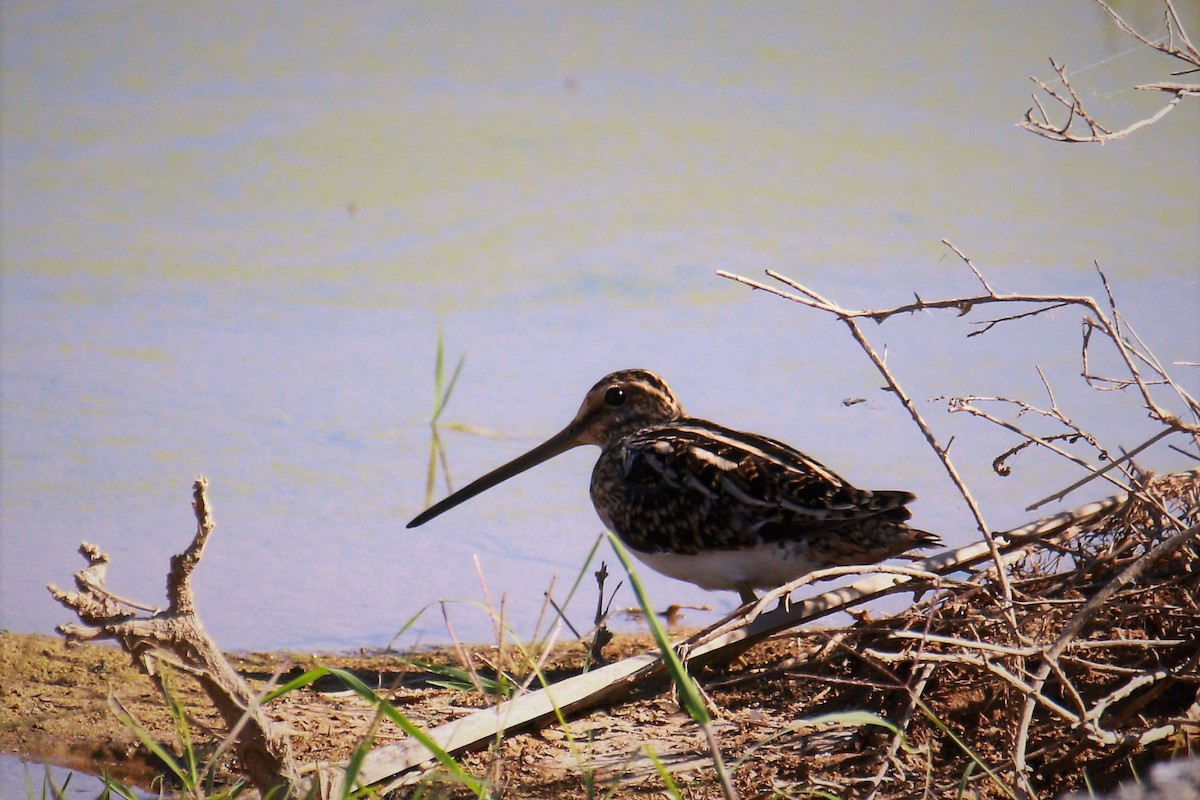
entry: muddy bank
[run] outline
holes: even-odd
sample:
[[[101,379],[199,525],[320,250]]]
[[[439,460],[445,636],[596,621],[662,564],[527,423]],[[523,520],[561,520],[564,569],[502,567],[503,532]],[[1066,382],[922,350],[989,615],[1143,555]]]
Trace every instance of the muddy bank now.
[[[107,773],[128,784],[146,788],[166,773],[163,767],[118,718],[110,700],[115,697],[157,739],[178,754],[178,738],[161,693],[118,647],[100,644],[65,645],[60,637],[0,632],[0,673],[5,676],[0,707],[0,751],[90,774]],[[644,742],[653,742],[659,757],[687,771],[687,760],[696,768],[706,767],[704,740],[666,694],[667,685],[659,680],[647,687],[645,699],[623,711],[596,715],[571,725],[507,737],[499,752],[468,755],[464,764],[469,770],[523,786],[522,797],[555,797],[569,785],[581,789],[580,771],[566,740],[576,735],[588,740],[596,771],[610,779],[626,765],[633,774],[654,770],[646,759],[628,758]],[[491,702],[473,689],[450,689],[430,682],[445,682],[445,676],[414,665],[458,665],[458,653],[430,651],[417,656],[375,655],[232,654],[229,661],[256,686],[263,687],[278,673],[282,681],[319,665],[347,669],[383,694],[413,722],[430,728],[469,713]],[[330,678],[285,696],[269,705],[272,717],[285,723],[300,763],[342,761],[369,732],[378,746],[405,738],[393,725],[372,726],[373,708]],[[191,716],[193,736],[206,747],[221,725],[198,686],[184,675],[176,675],[170,685]],[[552,680],[581,670],[586,648],[573,643],[560,646],[547,663],[547,677]],[[613,659],[653,648],[648,636],[619,636],[605,651]],[[776,647],[760,648],[736,669],[760,667],[779,655]],[[496,660],[494,648],[480,647],[470,651],[481,667]]]

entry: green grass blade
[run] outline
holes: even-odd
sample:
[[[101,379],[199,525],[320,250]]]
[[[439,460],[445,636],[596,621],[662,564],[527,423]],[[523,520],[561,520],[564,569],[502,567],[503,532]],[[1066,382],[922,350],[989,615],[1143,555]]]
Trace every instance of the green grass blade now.
[[[109,800],[114,795],[125,800],[140,800],[133,790],[110,776],[106,772],[100,774],[100,779],[103,783],[103,788],[97,800]]]
[[[279,686],[264,696],[260,702],[265,704],[285,694],[310,685],[319,678],[328,674],[327,668],[319,667],[307,671],[300,675]]]
[[[372,737],[366,737],[353,750],[345,768],[343,780],[341,784],[341,794],[342,800],[353,796],[357,793],[353,788],[356,784],[365,759],[372,747]]]
[[[115,695],[110,695],[108,699],[109,705],[120,722],[132,732],[152,754],[159,758],[185,787],[189,786],[189,775],[179,764],[173,755],[156,740],[137,720]]]
[[[349,671],[330,667],[319,667],[308,671],[268,694],[264,700],[266,702],[284,693],[310,684],[317,679],[326,675],[334,676],[347,687],[376,707],[382,714],[408,735],[424,746],[433,756],[457,781],[477,794],[482,794],[487,791],[484,783],[465,772],[455,759],[422,730]]]
[[[44,775],[41,787],[41,800],[65,800],[66,796],[65,792],[73,773],[69,773],[61,787],[56,783],[49,765],[44,766]],[[34,788],[27,771],[26,780],[27,796],[34,797]]]
[[[998,774],[963,740],[942,721],[938,718],[924,701],[919,698],[915,698],[918,707],[922,712],[934,725],[951,739],[992,781],[1010,800],[1017,800],[1017,796],[1011,788],[1005,784]]]
[[[971,775],[975,772],[976,765],[974,761],[969,761],[965,770],[961,778],[957,789],[956,800],[965,800],[967,797],[967,790]]]
[[[653,765],[660,778],[663,782],[666,790],[674,800],[683,800],[683,797],[677,785],[673,780],[669,771],[656,754],[648,745],[643,745],[643,751],[649,759]]]
[[[448,491],[452,491],[446,452],[440,438],[438,423],[447,405],[465,363],[465,356],[460,357],[448,382],[445,376],[445,353],[443,333],[439,326],[435,356],[434,383],[434,403],[430,420],[431,436],[430,449],[426,477],[426,490],[425,495],[426,505],[432,503],[438,465],[440,460]]]
[[[447,405],[465,363],[465,355],[460,357],[445,389],[441,394],[439,403],[433,421],[436,422]]]
[[[726,800],[736,800],[737,793],[723,759],[707,706],[696,682],[688,672],[668,638],[666,631],[657,617],[638,575],[634,569],[628,552],[614,533],[608,532],[609,540],[625,570],[669,672],[675,684],[681,705],[702,730],[708,743],[715,770]]]
[[[434,391],[434,407],[431,419],[431,425],[436,425],[446,406],[454,389],[465,362],[465,355],[460,357],[448,383],[445,379],[445,361],[443,332],[439,326],[435,358]]]
[[[425,502],[427,506],[432,504],[436,482],[438,459],[443,450],[437,426],[432,424],[429,456],[427,466],[425,489]]]
[[[439,325],[435,352],[434,391],[434,410],[432,420],[436,422],[437,417],[440,412],[440,399],[443,395],[444,373],[444,345],[442,327]]]
[[[458,691],[470,691],[476,688],[469,671],[461,667],[414,660],[407,663],[416,668],[440,676],[442,680],[426,680],[429,684]],[[481,675],[477,676],[483,692],[495,696],[501,695],[505,697],[511,696],[513,690],[514,680],[502,673],[499,679],[494,679]]]
[[[171,717],[176,737],[181,749],[182,761],[181,767],[186,770],[188,777],[184,784],[189,787],[198,787],[202,785],[201,766],[198,755],[193,744],[185,710],[178,698],[173,686],[173,673],[163,664],[160,668],[160,680],[168,711]]]
[[[698,724],[707,725],[711,720],[707,707],[692,677],[687,671],[671,643],[648,598],[643,585],[634,569],[630,555],[618,538],[611,531],[608,535],[610,543],[627,574],[639,603],[669,672],[676,686],[682,706]]]

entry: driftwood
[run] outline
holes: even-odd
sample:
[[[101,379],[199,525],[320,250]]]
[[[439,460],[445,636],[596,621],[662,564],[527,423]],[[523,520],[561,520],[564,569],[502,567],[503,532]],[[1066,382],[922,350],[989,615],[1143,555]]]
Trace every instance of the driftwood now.
[[[193,483],[193,506],[197,522],[196,534],[186,550],[172,557],[167,580],[168,609],[161,610],[115,596],[104,587],[109,557],[95,545],[84,542],[79,550],[90,563],[74,576],[78,592],[66,592],[51,584],[48,588],[53,597],[77,615],[82,623],[60,626],[59,631],[70,641],[115,640],[132,656],[134,663],[163,690],[158,661],[194,675],[226,724],[229,741],[246,776],[264,796],[282,786],[299,795],[305,789],[293,759],[289,741],[257,703],[256,694],[242,676],[234,670],[200,622],[190,581],[215,524],[206,494],[207,482],[202,476]],[[139,616],[138,612],[149,612],[149,616]]]

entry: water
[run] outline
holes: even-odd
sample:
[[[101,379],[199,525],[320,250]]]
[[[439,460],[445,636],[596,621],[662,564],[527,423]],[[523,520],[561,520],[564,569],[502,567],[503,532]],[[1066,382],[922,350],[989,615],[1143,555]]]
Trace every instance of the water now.
[[[383,646],[424,607],[400,643],[446,641],[439,599],[481,600],[475,559],[518,634],[529,635],[551,581],[560,600],[601,529],[586,494],[594,451],[576,450],[412,532],[403,524],[424,506],[434,348],[440,328],[450,361],[467,358],[445,420],[497,432],[495,437],[443,431],[456,486],[505,461],[563,426],[595,379],[615,369],[641,365],[663,374],[692,413],[792,442],[864,486],[915,490],[917,523],[961,544],[973,525],[932,455],[838,323],[713,276],[721,268],[757,277],[773,267],[848,305],[875,306],[978,290],[975,280],[939,239],[964,247],[999,290],[1101,294],[1091,261],[1104,265],[1126,316],[1165,362],[1198,360],[1200,167],[1194,157],[1199,103],[1186,103],[1157,126],[1107,147],[1051,145],[1013,127],[1029,104],[1027,74],[1048,78],[1047,55],[1083,69],[1075,79],[1098,115],[1124,124],[1156,109],[1163,98],[1126,87],[1164,78],[1171,65],[1132,50],[1091,4],[630,6],[356,5],[336,15],[293,5],[3,4],[2,460],[0,464],[0,627],[47,633],[70,618],[44,591],[48,581],[69,587],[80,539],[112,553],[111,588],[146,602],[160,601],[167,560],[191,538],[190,482],[205,473],[219,525],[195,581],[207,628],[224,648],[322,650]],[[990,476],[989,464],[1012,440],[924,399],[953,393],[1006,394],[1044,401],[1035,363],[1051,376],[1059,401],[1117,445],[1132,447],[1155,430],[1128,397],[1089,394],[1078,385],[1078,312],[1064,310],[967,341],[968,321],[926,313],[868,329],[956,456],[995,528],[1027,521],[1023,507],[1080,474],[1051,458],[1029,459],[1006,481]],[[731,607],[733,599],[644,574],[655,601]],[[449,607],[458,637],[489,641],[492,622],[469,602]],[[1141,462],[1164,471],[1191,465],[1187,457],[1159,446]],[[587,626],[595,596],[587,586],[568,610],[575,624]]]
[[[0,788],[5,792],[3,796],[15,800],[22,798],[62,797],[66,800],[93,800],[101,795],[104,789],[103,781],[95,776],[47,765],[29,764],[22,761],[16,756],[0,753]],[[135,796],[143,798],[151,798],[160,796],[134,789]]]

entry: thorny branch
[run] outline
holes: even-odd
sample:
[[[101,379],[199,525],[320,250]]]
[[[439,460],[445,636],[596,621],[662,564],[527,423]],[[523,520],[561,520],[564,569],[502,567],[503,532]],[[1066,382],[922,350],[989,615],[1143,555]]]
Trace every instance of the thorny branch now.
[[[924,636],[921,650],[902,654],[868,651],[880,662],[903,660],[924,668],[922,688],[937,665],[949,663],[983,670],[1015,689],[1023,699],[1015,730],[1012,757],[1013,776],[1024,797],[1032,797],[1030,736],[1037,709],[1044,709],[1098,745],[1143,747],[1178,733],[1178,726],[1167,725],[1120,734],[1102,720],[1107,710],[1160,674],[1175,679],[1181,670],[1133,669],[1127,684],[1091,704],[1075,686],[1063,661],[1071,658],[1076,670],[1084,659],[1067,655],[1086,626],[1093,623],[1100,608],[1141,576],[1198,538],[1197,509],[1194,501],[1172,511],[1155,492],[1148,491],[1148,475],[1133,465],[1132,458],[1150,445],[1172,434],[1188,435],[1193,443],[1200,443],[1200,404],[1168,375],[1160,362],[1121,316],[1108,279],[1096,263],[1107,301],[1107,309],[1091,297],[1056,295],[998,294],[964,254],[946,242],[968,265],[986,292],[982,295],[929,300],[917,296],[914,302],[889,308],[860,310],[843,308],[797,282],[768,270],[767,275],[791,288],[793,292],[724,272],[719,275],[836,316],[846,323],[920,427],[974,513],[992,549],[997,584],[1009,604],[999,609],[1019,645],[1012,652],[996,656],[982,642],[961,644],[971,652],[928,653],[924,646],[935,640]],[[1098,476],[1122,487],[1152,512],[1170,535],[1095,589],[1049,644],[1038,646],[1018,631],[1029,624],[1025,615],[1014,623],[1013,589],[1005,579],[1009,572],[971,498],[970,492],[957,476],[948,455],[879,360],[854,322],[861,317],[881,323],[895,315],[945,308],[966,316],[978,306],[994,304],[1034,306],[1019,312],[987,320],[970,336],[987,332],[1001,324],[1033,317],[1053,309],[1073,306],[1083,308],[1082,376],[1093,389],[1136,389],[1149,416],[1164,425],[1159,433],[1118,459],[1060,408],[1048,379],[1039,371],[1049,399],[1049,408],[1001,397],[946,398],[950,411],[967,411],[1017,434],[1023,441],[996,459],[997,471],[1007,467],[1006,461],[1029,445],[1044,448],[1088,469],[1088,477],[1034,505],[1060,497]],[[1016,417],[1030,415],[1049,420],[1063,431],[1040,436],[978,407],[981,402],[1005,403],[1016,409]],[[1128,376],[1099,376],[1092,370],[1089,360],[1092,345],[1101,340],[1112,345]],[[1103,466],[1095,466],[1060,446],[1060,442],[1086,442]],[[1160,402],[1150,387],[1168,387],[1186,410],[1178,415]],[[1002,662],[1017,656],[1034,664],[1016,669]],[[1058,697],[1048,696],[1045,688],[1051,679],[1058,688]],[[1125,481],[1113,479],[1108,473],[1120,471]],[[876,787],[886,770],[876,776]]]
[[[1079,304],[1090,310],[1108,331],[1115,328],[1092,298],[1054,295],[998,294],[969,259],[950,243],[945,243],[961,257],[984,287],[986,295],[943,299],[929,301],[917,296],[915,302],[886,309],[858,310],[844,308],[793,280],[773,271],[767,270],[768,276],[796,290],[798,294],[719,270],[718,275],[834,315],[849,327],[855,339],[864,350],[914,420],[941,461],[970,509],[982,534],[991,542],[990,530],[978,505],[958,473],[946,448],[938,440],[855,322],[859,318],[868,318],[880,323],[893,316],[926,310],[949,309],[957,311],[960,316],[968,314],[977,306],[996,303],[1009,304],[1036,304],[1037,308],[1023,313],[989,321],[985,331],[1000,323],[1039,314],[1066,305]],[[1132,357],[1124,355],[1148,403],[1153,403],[1149,390],[1132,364]],[[1177,419],[1154,404],[1152,412],[1162,419]],[[1002,576],[1000,586],[1006,602],[1011,599]],[[1121,349],[1131,347],[1114,334],[1114,340]],[[992,544],[993,559],[1000,565],[999,553]],[[1200,408],[1193,401],[1191,405],[1194,411],[1200,412]],[[1200,426],[1194,426],[1194,431],[1200,431]]]
[[[987,320],[973,335],[985,333],[1002,323],[1025,319],[1059,308],[1078,305],[1091,315],[1084,317],[1082,350],[1085,377],[1092,386],[1102,380],[1109,386],[1136,387],[1151,417],[1164,424],[1168,432],[1183,432],[1200,439],[1200,404],[1168,376],[1164,368],[1122,318],[1106,276],[1096,263],[1108,302],[1108,314],[1091,296],[998,294],[966,255],[949,242],[945,242],[971,270],[986,291],[983,295],[928,300],[917,296],[914,302],[884,309],[855,310],[842,307],[796,281],[769,270],[767,275],[793,289],[795,293],[722,271],[719,275],[831,314],[843,321],[921,430],[970,508],[979,529],[991,546],[1000,577],[999,586],[1006,603],[1011,601],[1001,562],[982,512],[951,461],[947,447],[941,444],[857,325],[857,318],[868,318],[880,323],[896,315],[939,309],[955,310],[962,317],[984,304],[1033,305],[1032,309]],[[946,398],[952,411],[965,411],[997,424],[1022,437],[1024,441],[997,459],[997,472],[1008,468],[1004,462],[1016,452],[1030,445],[1041,446],[1088,469],[1091,478],[1101,476],[1125,490],[1137,477],[1136,471],[1122,463],[1132,457],[1114,459],[1104,447],[1059,409],[1048,380],[1042,375],[1051,406],[1044,410],[1026,402],[996,397]],[[986,401],[1015,405],[1021,415],[1031,412],[1052,420],[1067,429],[1061,434],[1038,436],[982,410],[976,403]],[[1094,331],[1098,330],[1114,346],[1130,377],[1126,378],[1098,378],[1087,364]],[[1185,405],[1193,421],[1185,421],[1157,401],[1150,387],[1168,385]],[[1107,466],[1102,470],[1054,443],[1063,439],[1088,442]],[[1115,468],[1124,473],[1127,483],[1116,480],[1106,473]]]
[[[1166,92],[1173,95],[1169,102],[1150,117],[1139,120],[1120,130],[1114,132],[1097,121],[1087,109],[1068,78],[1065,66],[1050,58],[1050,64],[1062,89],[1056,89],[1035,77],[1030,78],[1047,97],[1067,112],[1062,123],[1054,123],[1038,94],[1032,95],[1034,106],[1027,110],[1019,127],[1051,140],[1072,143],[1102,143],[1127,137],[1137,130],[1155,124],[1178,106],[1185,97],[1200,96],[1200,84],[1175,82],[1160,82],[1135,86],[1139,90]],[[1188,68],[1172,74],[1179,75],[1200,71],[1200,53],[1190,40],[1171,1],[1164,0],[1166,36],[1153,41],[1135,30],[1103,0],[1095,0],[1122,32],[1141,43],[1174,59],[1184,62]],[[1075,132],[1081,126],[1086,126],[1087,133]]]
[[[948,447],[940,444],[932,430],[926,423],[915,406],[857,324],[856,318],[864,316],[875,318],[877,322],[896,312],[876,312],[872,313],[848,311],[804,286],[780,274],[768,270],[767,275],[803,293],[795,295],[722,271],[718,275],[758,288],[763,289],[795,301],[833,314],[848,326],[852,335],[883,377],[890,391],[895,395],[912,418],[940,460],[974,516],[979,530],[987,543],[998,572],[1001,594],[1006,606],[1011,605],[1011,595],[1002,565],[1002,557],[979,507],[949,456]],[[971,307],[951,303],[945,307],[954,307],[967,314]],[[924,302],[918,296],[917,305],[924,308]],[[985,286],[987,282],[976,272]]]

